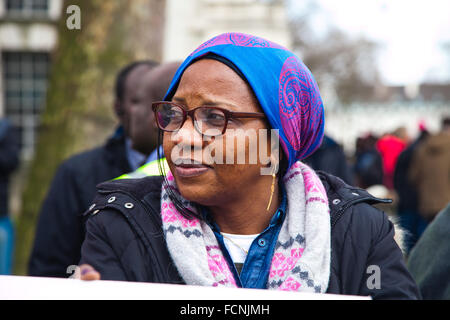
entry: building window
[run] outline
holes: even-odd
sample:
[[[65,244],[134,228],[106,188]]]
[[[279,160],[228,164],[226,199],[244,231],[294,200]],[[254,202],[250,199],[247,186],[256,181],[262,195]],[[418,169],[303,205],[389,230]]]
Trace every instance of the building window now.
[[[25,159],[29,159],[32,155],[34,151],[35,141],[35,135],[45,103],[49,68],[49,54],[36,52],[2,52],[3,81],[4,89],[5,115],[19,128],[21,140],[22,152]]]
[[[49,5],[47,0],[6,0],[6,9],[7,15],[14,17],[23,17],[27,18],[32,17],[44,17],[48,15]]]

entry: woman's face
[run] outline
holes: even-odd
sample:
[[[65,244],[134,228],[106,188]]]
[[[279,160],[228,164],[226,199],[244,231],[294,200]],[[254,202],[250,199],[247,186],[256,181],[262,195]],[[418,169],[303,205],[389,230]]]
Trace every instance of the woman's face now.
[[[219,205],[225,201],[231,201],[245,194],[245,190],[261,186],[261,168],[269,165],[262,164],[258,156],[256,161],[249,163],[253,153],[258,152],[258,148],[254,149],[255,143],[259,146],[259,129],[268,129],[265,118],[248,118],[232,119],[228,122],[227,129],[223,135],[216,137],[205,138],[193,127],[192,120],[189,116],[180,131],[174,132],[165,132],[163,145],[169,166],[182,196],[188,200],[207,206]],[[236,112],[262,112],[251,89],[234,71],[224,64],[215,60],[203,59],[194,63],[186,69],[181,79],[177,90],[172,98],[173,102],[183,106],[188,110],[203,106],[214,106]],[[182,164],[183,160],[193,160],[197,165]],[[245,161],[238,161],[238,153],[240,149],[240,155],[245,154]],[[270,153],[270,140],[269,138],[268,150]],[[247,133],[249,138],[243,138]]]

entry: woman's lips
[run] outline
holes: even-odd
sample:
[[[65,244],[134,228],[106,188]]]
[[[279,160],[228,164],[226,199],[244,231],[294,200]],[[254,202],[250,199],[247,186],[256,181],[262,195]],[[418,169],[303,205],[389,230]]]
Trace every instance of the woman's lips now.
[[[175,167],[176,172],[177,176],[182,177],[192,177],[200,175],[204,173],[210,169],[212,167],[202,164],[179,164],[175,165]]]

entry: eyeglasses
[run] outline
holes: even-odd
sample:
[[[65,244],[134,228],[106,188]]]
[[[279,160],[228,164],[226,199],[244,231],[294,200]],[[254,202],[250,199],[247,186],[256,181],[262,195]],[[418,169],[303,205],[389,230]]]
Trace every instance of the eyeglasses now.
[[[182,106],[172,102],[165,102],[161,101],[152,103],[152,108],[155,114],[157,124],[160,129],[167,132],[174,132],[182,128],[188,116],[190,116],[193,122],[195,129],[201,134],[207,136],[218,136],[225,133],[229,119],[236,118],[264,118],[266,114],[262,113],[238,112],[233,112],[219,107],[205,106],[198,107],[191,110],[187,110]]]

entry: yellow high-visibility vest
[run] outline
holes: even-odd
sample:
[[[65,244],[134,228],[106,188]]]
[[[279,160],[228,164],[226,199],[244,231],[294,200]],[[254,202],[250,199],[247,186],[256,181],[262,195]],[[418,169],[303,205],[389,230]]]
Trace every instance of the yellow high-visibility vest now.
[[[155,160],[151,162],[145,164],[140,167],[134,171],[129,173],[124,174],[114,179],[114,180],[125,179],[132,179],[143,178],[149,176],[160,176],[161,174],[159,170],[158,161],[161,161],[162,166],[164,174],[166,174],[169,170],[168,164],[167,163],[166,158],[162,158],[161,160]]]

